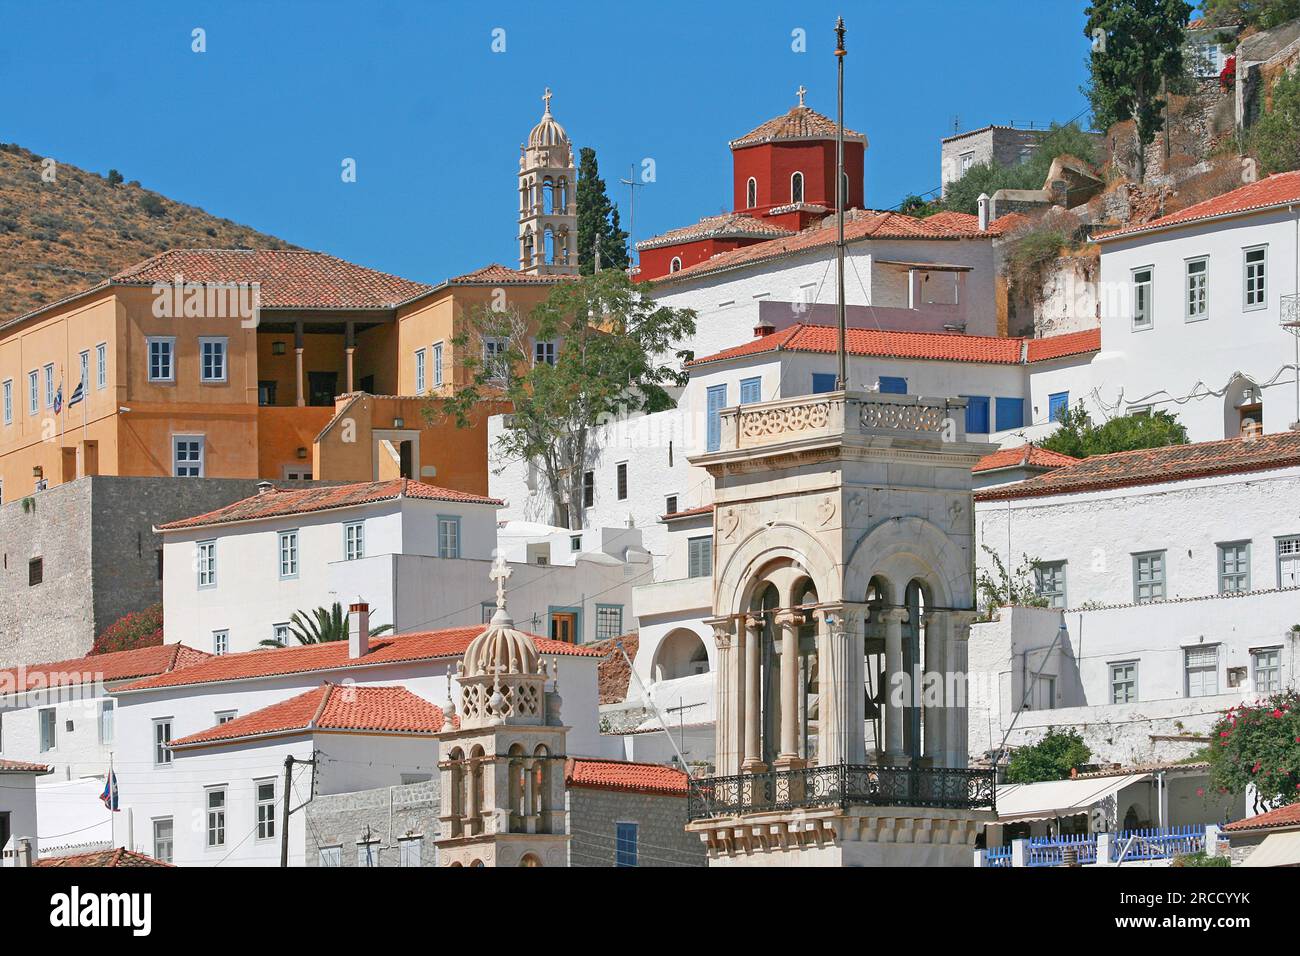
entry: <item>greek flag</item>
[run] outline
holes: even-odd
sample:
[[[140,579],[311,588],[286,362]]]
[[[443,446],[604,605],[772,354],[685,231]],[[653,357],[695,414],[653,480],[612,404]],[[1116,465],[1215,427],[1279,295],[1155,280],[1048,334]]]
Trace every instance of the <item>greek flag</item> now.
[[[54,399],[54,410],[56,415],[60,413],[63,407],[63,402],[62,383],[60,383],[56,392]]]
[[[76,387],[70,396],[67,405],[70,408],[81,402],[85,398],[84,379]]]
[[[104,790],[100,797],[106,808],[114,812],[119,811],[119,792],[115,772],[110,770]]]

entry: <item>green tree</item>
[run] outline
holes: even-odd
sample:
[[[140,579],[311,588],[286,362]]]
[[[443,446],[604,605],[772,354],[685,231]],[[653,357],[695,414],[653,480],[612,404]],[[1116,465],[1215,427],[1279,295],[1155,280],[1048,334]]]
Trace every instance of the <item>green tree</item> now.
[[[1300,72],[1289,72],[1279,77],[1272,89],[1270,110],[1259,117],[1250,131],[1248,141],[1249,150],[1266,173],[1275,173],[1300,169]]]
[[[1265,701],[1232,707],[1217,720],[1211,733],[1212,743],[1210,757],[1212,786],[1234,794],[1244,793],[1249,785],[1254,785],[1259,803],[1276,807],[1300,801],[1300,692],[1290,689],[1273,694]]]
[[[1007,780],[1012,783],[1031,783],[1067,779],[1092,758],[1092,752],[1076,730],[1058,731],[1050,728],[1045,736],[1035,744],[1017,749],[1013,752],[1007,768]]]
[[[1048,437],[1038,443],[1042,448],[1079,458],[1125,451],[1185,444],[1189,441],[1187,432],[1174,415],[1164,411],[1156,411],[1146,415],[1117,416],[1099,426],[1094,424],[1085,409],[1080,405],[1061,414],[1059,428]]]
[[[1087,7],[1084,34],[1094,43],[1090,58],[1090,83],[1084,92],[1088,95],[1096,122],[1103,128],[1132,118],[1135,124],[1138,182],[1145,178],[1144,150],[1163,126],[1164,92],[1167,82],[1182,82],[1184,33],[1193,7],[1182,0],[1095,0]]]
[[[107,176],[107,181],[110,186],[115,186],[121,184],[125,179],[117,169],[109,169]]]
[[[991,196],[999,189],[1042,189],[1052,162],[1059,156],[1069,154],[1092,165],[1097,161],[1095,140],[1076,122],[1066,124],[1052,124],[1027,162],[1018,165],[1004,166],[987,162],[974,165],[959,179],[950,184],[941,207],[953,211],[977,214],[979,194],[985,193]]]
[[[309,611],[296,611],[290,616],[289,627],[290,635],[300,645],[311,645],[346,640],[349,636],[349,623],[340,602],[334,602],[330,608],[319,607]],[[392,630],[391,623],[370,628],[369,637],[379,636]],[[260,642],[261,646],[270,647],[286,646],[276,639],[268,639]]]
[[[1256,27],[1267,30],[1300,17],[1300,0],[1200,0],[1199,6],[1204,17],[1212,24],[1222,26],[1238,25]]]
[[[426,404],[424,415],[431,421],[450,416],[463,428],[473,421],[476,407],[488,399],[504,399],[513,405],[506,429],[497,437],[495,450],[504,461],[526,462],[539,468],[553,503],[553,523],[576,530],[582,528],[583,476],[597,450],[592,434],[598,427],[626,413],[662,411],[676,405],[668,390],[687,381],[680,363],[691,355],[674,349],[695,332],[695,312],[660,306],[620,270],[603,270],[597,274],[559,285],[526,317],[512,308],[469,310],[464,331],[455,338],[466,384],[451,397]],[[554,363],[533,361],[532,341],[558,342]],[[493,342],[491,356],[477,344]]]
[[[595,149],[584,147],[580,151],[578,179],[576,192],[579,272],[584,275],[593,274],[595,248],[599,240],[601,268],[626,270],[628,266],[627,233],[620,228],[618,208],[607,196],[605,181],[600,177]]]

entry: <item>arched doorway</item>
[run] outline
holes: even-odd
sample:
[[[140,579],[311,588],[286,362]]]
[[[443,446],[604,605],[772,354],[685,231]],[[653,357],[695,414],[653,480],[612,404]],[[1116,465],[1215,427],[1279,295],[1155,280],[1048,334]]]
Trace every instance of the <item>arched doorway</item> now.
[[[671,632],[661,643],[656,653],[652,674],[654,681],[672,680],[710,672],[707,649],[702,639],[694,631],[683,628]]]

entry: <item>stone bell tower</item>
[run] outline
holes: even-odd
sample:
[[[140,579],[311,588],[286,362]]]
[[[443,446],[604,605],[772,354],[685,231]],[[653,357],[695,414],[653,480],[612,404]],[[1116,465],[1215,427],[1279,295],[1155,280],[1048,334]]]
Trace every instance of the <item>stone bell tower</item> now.
[[[519,180],[519,270],[535,275],[578,275],[576,186],[577,174],[572,147],[564,129],[554,118],[550,110],[551,92],[548,87],[542,98],[545,104],[544,115],[531,131],[526,145],[521,145]]]
[[[441,773],[441,832],[437,843],[441,866],[566,866],[569,858],[563,767],[567,728],[561,724],[558,685],[548,692],[545,685],[555,677],[554,667],[542,660],[530,635],[515,629],[505,607],[505,582],[511,572],[503,558],[497,557],[490,575],[497,581],[497,609],[486,630],[470,643],[458,667],[459,700],[447,702],[445,729],[439,736],[439,765]]]

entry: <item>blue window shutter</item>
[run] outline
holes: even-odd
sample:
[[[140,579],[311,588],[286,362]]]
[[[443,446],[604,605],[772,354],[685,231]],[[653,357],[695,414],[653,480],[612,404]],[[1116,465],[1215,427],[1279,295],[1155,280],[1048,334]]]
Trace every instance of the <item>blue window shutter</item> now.
[[[761,377],[754,377],[741,380],[740,386],[740,404],[744,405],[761,401]]]
[[[961,396],[967,399],[966,426],[967,433],[978,434],[987,434],[989,430],[989,399],[985,396]]]
[[[997,397],[996,402],[996,429],[1000,431],[1024,426],[1023,405],[1023,399],[1017,398]]]
[[[1058,421],[1062,413],[1068,409],[1069,403],[1069,393],[1067,392],[1054,393],[1049,395],[1049,421]]]
[[[726,405],[726,384],[709,387],[707,391],[707,451],[716,451],[720,448],[721,434],[720,412]]]
[[[815,394],[835,391],[837,382],[837,375],[833,373],[813,373],[812,392]]]
[[[891,394],[907,394],[907,383],[905,378],[900,377],[880,376],[879,381],[880,392]]]

